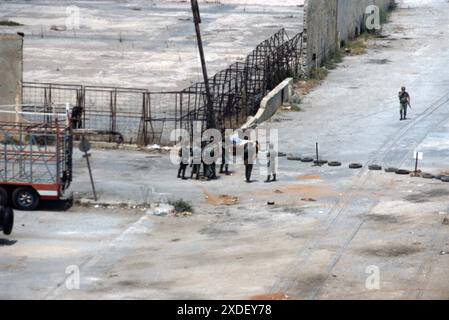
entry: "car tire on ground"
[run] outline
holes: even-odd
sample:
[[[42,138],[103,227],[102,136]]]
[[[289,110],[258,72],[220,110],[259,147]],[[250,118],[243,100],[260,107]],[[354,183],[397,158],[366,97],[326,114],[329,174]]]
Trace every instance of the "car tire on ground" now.
[[[313,158],[305,157],[306,158],[302,158],[301,161],[301,162],[306,163],[310,163],[314,161],[314,160]]]
[[[422,176],[422,178],[427,179],[434,179],[435,177],[434,175],[427,173],[423,173]]]
[[[14,191],[12,195],[12,200],[13,204],[16,209],[21,210],[29,211],[34,210],[38,207],[40,200],[39,196],[35,190],[31,188],[27,187],[21,187],[14,190]]]
[[[328,166],[333,167],[338,167],[342,165],[342,163],[337,161],[332,161],[328,163]]]
[[[3,233],[6,235],[10,235],[12,231],[14,222],[14,214],[12,208],[8,207],[0,207],[0,213],[1,217],[0,218],[0,222],[2,226]]]
[[[0,206],[6,206],[8,202],[8,194],[6,190],[2,187],[0,187]]]
[[[359,169],[363,168],[363,165],[358,163],[353,163],[349,165],[349,168],[352,169]]]
[[[300,157],[290,156],[292,157],[287,157],[287,160],[292,161],[300,161],[303,159]]]
[[[399,170],[398,168],[390,167],[388,168],[387,169],[386,167],[385,172],[390,173],[394,173]]]
[[[443,176],[441,179],[442,182],[449,182],[449,176]]]
[[[326,164],[329,162],[326,160],[315,160],[314,163],[315,165],[319,165],[321,166]]]
[[[374,171],[378,171],[382,170],[382,166],[374,164],[375,165],[369,165],[369,170]]]
[[[395,173],[399,175],[409,175],[410,173],[410,171],[402,169],[398,169]]]
[[[278,157],[285,157],[288,155],[286,153],[282,152],[278,152]]]

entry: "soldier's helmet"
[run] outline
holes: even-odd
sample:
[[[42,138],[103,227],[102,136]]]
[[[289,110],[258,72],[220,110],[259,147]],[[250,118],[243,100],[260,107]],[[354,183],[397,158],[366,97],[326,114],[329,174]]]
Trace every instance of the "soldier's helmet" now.
[[[402,91],[406,91],[406,87],[404,86],[400,89],[402,89]]]

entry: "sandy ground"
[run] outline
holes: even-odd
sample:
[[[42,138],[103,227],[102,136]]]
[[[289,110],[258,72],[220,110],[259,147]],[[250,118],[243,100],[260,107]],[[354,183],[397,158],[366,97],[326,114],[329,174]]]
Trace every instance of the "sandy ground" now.
[[[0,26],[0,32],[25,32],[24,53],[24,81],[29,81],[144,88],[154,91],[171,91],[183,89],[192,83],[201,81],[202,77],[191,10],[190,2],[133,0],[69,1],[39,0],[28,1],[15,0],[0,2],[0,20],[7,19],[21,23],[24,27],[8,27]],[[264,2],[260,5],[250,1],[222,1],[218,3],[201,3],[200,8],[202,15],[202,32],[208,69],[210,76],[231,64],[243,59],[252,51],[255,46],[283,27],[292,35],[302,30],[303,10],[298,0],[296,4],[291,1]],[[71,28],[74,14],[79,15],[79,28],[75,29]],[[64,28],[68,20],[69,30],[61,31],[51,30],[52,26]]]
[[[442,223],[449,213],[448,203],[449,185],[440,181],[371,171],[366,168],[369,163],[412,169],[414,150],[425,152],[421,167],[424,171],[436,174],[447,171],[449,114],[448,29],[449,4],[444,1],[417,1],[407,0],[392,16],[392,21],[384,27],[385,37],[372,42],[366,55],[348,58],[317,88],[302,102],[303,112],[279,114],[262,128],[279,129],[280,151],[303,156],[313,156],[315,141],[319,142],[323,159],[343,161],[343,168],[317,167],[280,158],[280,183],[265,184],[257,166],[252,184],[243,183],[243,168],[233,167],[233,175],[211,182],[177,181],[175,168],[165,155],[123,151],[93,151],[94,174],[101,201],[116,204],[109,208],[76,206],[65,212],[46,206],[33,213],[17,212],[16,227],[12,236],[0,240],[0,298],[55,299],[87,298],[160,299],[246,299],[268,295],[295,299],[449,299],[449,254],[448,226]],[[120,209],[119,202],[139,203],[181,198],[191,200],[196,211],[189,217],[156,216],[148,209]],[[81,154],[75,152],[75,180],[72,190],[77,197],[89,198],[89,180]],[[399,87],[406,84],[412,94],[413,110],[408,121],[400,122],[396,95]],[[67,290],[65,269],[71,265],[80,267],[81,285],[80,290]],[[220,205],[221,195],[238,198],[238,202],[230,205]],[[359,162],[365,166],[360,170],[349,170],[348,163]],[[368,286],[373,273],[378,276],[378,288]],[[274,206],[267,206],[268,201],[276,202]]]

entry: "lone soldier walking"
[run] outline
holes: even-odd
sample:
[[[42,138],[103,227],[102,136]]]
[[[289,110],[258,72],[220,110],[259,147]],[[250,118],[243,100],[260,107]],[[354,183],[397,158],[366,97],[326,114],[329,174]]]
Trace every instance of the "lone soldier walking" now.
[[[410,107],[410,96],[408,92],[406,91],[406,87],[402,87],[401,90],[398,95],[399,96],[400,104],[400,117],[401,115],[400,121],[405,120],[406,120],[407,114],[407,109],[409,105]]]

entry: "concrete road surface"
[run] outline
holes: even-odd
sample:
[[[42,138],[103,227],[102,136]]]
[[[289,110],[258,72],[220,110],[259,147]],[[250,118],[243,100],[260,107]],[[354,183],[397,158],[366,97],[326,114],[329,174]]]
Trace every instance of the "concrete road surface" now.
[[[247,299],[273,296],[278,298],[307,299],[449,299],[449,226],[443,220],[449,217],[449,184],[435,179],[426,179],[368,170],[368,163],[412,169],[414,165],[413,151],[424,152],[421,169],[432,174],[449,173],[448,157],[449,153],[449,31],[447,27],[449,4],[445,1],[432,0],[426,1],[409,0],[402,3],[383,30],[384,37],[371,40],[367,54],[348,58],[317,88],[303,100],[302,112],[282,112],[261,128],[279,129],[280,151],[305,156],[314,156],[315,142],[319,142],[323,159],[342,161],[343,167],[317,167],[280,158],[280,182],[266,185],[256,166],[253,184],[244,184],[242,167],[232,167],[233,175],[212,182],[180,181],[176,179],[176,167],[170,164],[167,155],[122,151],[93,151],[93,168],[101,201],[109,206],[76,205],[64,212],[47,205],[37,212],[18,212],[13,236],[0,238],[0,298],[91,299]],[[180,198],[192,201],[195,211],[192,216],[178,217],[173,215],[157,216],[147,205],[123,208],[121,203],[141,204]],[[89,198],[89,180],[81,155],[75,154],[75,180],[72,190],[78,198]],[[413,110],[408,121],[399,121],[398,89],[406,84],[412,97]],[[363,164],[363,169],[351,170],[347,166],[354,161]],[[80,280],[80,288],[76,288],[77,274]]]

